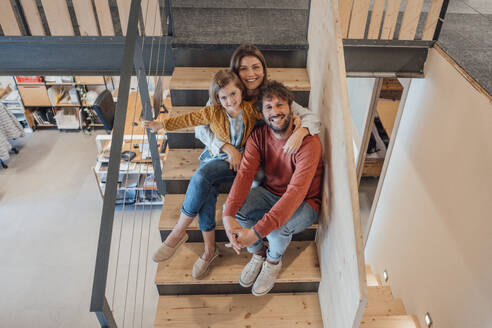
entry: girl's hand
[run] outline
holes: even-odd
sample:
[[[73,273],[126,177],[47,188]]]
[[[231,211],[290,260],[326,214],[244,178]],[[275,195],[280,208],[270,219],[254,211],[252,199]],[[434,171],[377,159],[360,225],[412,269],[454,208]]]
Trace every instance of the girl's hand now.
[[[303,139],[308,135],[309,135],[309,132],[307,128],[300,128],[295,130],[286,142],[283,147],[284,152],[286,152],[290,154],[295,153],[297,152],[302,144]]]
[[[294,132],[300,129],[302,124],[302,120],[301,119],[297,114],[293,114],[292,118],[293,120]]]
[[[238,171],[242,157],[242,155],[235,147],[228,143],[227,143],[222,146],[221,150],[225,152],[228,156],[227,163],[228,161],[230,165],[230,169],[234,170],[236,172]]]
[[[145,128],[149,128],[155,133],[156,133],[161,129],[163,129],[163,126],[161,122],[157,121],[151,121],[145,120],[143,121],[142,122],[142,126]]]

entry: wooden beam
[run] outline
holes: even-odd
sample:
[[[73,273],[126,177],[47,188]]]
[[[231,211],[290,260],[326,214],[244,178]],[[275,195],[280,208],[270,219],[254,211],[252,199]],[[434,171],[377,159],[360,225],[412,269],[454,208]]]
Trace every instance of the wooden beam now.
[[[354,2],[350,21],[350,25],[349,29],[348,38],[357,39],[363,39],[364,37],[369,9],[370,1],[368,0],[354,0]]]
[[[97,15],[102,36],[114,36],[115,34],[114,27],[109,6],[108,0],[96,0],[94,1],[96,8]]]
[[[340,2],[339,9],[341,24],[342,36],[343,38],[347,38],[349,29],[350,19],[353,3],[354,0],[341,0]]]
[[[432,0],[428,14],[426,20],[423,33],[422,40],[432,40],[434,35],[435,30],[438,22],[440,13],[444,0]]]
[[[17,22],[16,16],[11,3],[10,0],[0,0],[0,25],[3,31],[4,35],[9,36],[18,36],[22,35],[19,26]]]
[[[94,14],[92,6],[91,0],[73,0],[72,2],[79,26],[80,34],[82,36],[98,36],[99,34],[97,28],[97,23]]]
[[[162,32],[160,10],[159,4],[157,0],[142,0],[141,4],[144,21],[145,29],[145,36],[162,36]]]
[[[378,39],[380,31],[383,14],[384,9],[386,1],[387,0],[374,0],[372,10],[370,24],[368,32],[368,39]]]
[[[417,27],[421,13],[424,0],[415,0],[411,1],[407,0],[403,17],[399,33],[399,40],[414,40]]]
[[[381,33],[381,39],[393,39],[395,29],[399,11],[400,5],[401,0],[389,0],[386,8],[386,12],[383,27]]]
[[[68,9],[67,2],[64,0],[41,0],[44,10],[50,31],[52,36],[73,36],[74,32]]]
[[[320,212],[317,239],[318,252],[322,277],[318,292],[322,311],[323,323],[325,327],[358,327],[362,319],[364,309],[367,302],[367,289],[360,221],[360,214],[351,130],[351,122],[348,101],[345,64],[342,40],[342,29],[337,8],[338,0],[311,0],[311,6],[308,37],[309,47],[307,65],[311,87],[309,108],[319,115],[322,125],[320,136],[324,151],[323,157],[325,168],[323,186],[322,208]]]
[[[45,32],[37,5],[35,0],[20,0],[26,20],[30,31],[32,36],[44,36]]]

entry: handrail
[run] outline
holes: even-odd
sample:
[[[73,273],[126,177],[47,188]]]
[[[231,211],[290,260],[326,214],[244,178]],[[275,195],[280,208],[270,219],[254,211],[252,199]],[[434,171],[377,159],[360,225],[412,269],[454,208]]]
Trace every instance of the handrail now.
[[[97,252],[90,308],[90,312],[95,312],[100,323],[101,327],[116,327],[116,323],[108,304],[105,294],[106,288],[111,241],[113,227],[116,197],[120,164],[120,156],[122,147],[130,85],[130,81],[133,70],[133,62],[138,26],[138,18],[140,14],[140,7],[141,0],[132,0],[131,4],[122,64],[121,70],[118,99],[116,106],[116,110],[113,128],[113,133],[111,145],[106,187],[104,198]]]

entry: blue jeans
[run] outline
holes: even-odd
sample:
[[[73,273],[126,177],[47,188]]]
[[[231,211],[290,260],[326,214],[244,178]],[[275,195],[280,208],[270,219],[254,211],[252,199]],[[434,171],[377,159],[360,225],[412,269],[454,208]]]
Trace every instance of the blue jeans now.
[[[292,235],[303,231],[314,223],[317,219],[318,215],[308,203],[302,202],[301,204],[288,221],[282,226],[268,235],[266,237],[269,243],[269,247],[267,251],[267,259],[272,262],[279,262],[292,239]],[[249,194],[245,202],[236,215],[236,218],[243,228],[251,228],[273,207],[280,197],[268,191],[264,188],[260,186],[252,189]],[[259,240],[246,248],[250,253],[254,253],[260,250],[263,246],[263,240]]]
[[[215,229],[216,224],[215,219],[217,197],[219,190],[220,184],[234,181],[236,174],[233,170],[229,169],[229,163],[220,159],[212,159],[202,156],[199,158],[202,160],[199,169],[193,175],[188,186],[184,201],[181,210],[182,213],[190,217],[194,217],[198,215],[199,226],[202,231],[207,232]]]

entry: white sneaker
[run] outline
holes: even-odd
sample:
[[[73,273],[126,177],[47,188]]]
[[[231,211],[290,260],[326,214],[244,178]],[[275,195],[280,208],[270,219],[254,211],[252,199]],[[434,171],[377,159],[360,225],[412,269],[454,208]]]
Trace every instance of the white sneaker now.
[[[239,280],[239,284],[244,287],[248,287],[252,286],[256,279],[259,273],[266,258],[256,254],[253,254],[252,258],[248,263],[243,269]]]
[[[261,271],[253,286],[252,290],[252,294],[256,296],[262,296],[266,294],[273,288],[282,265],[281,261],[277,264],[272,264],[266,261],[263,264]]]

